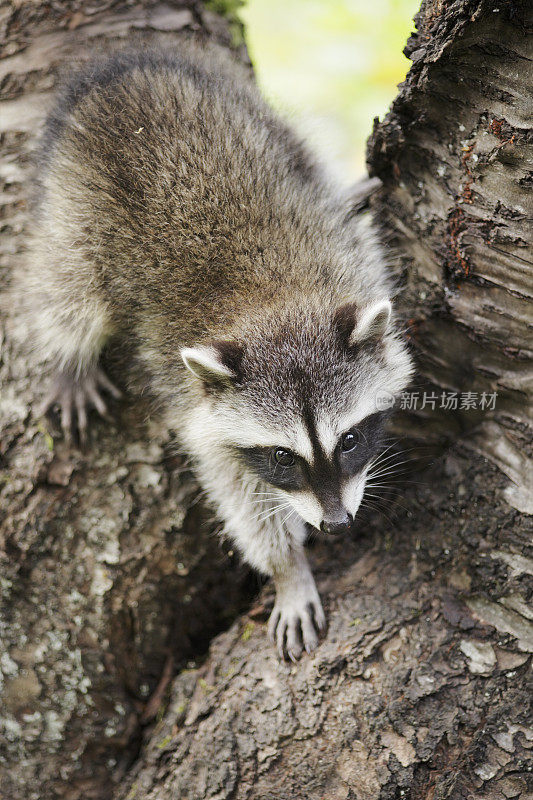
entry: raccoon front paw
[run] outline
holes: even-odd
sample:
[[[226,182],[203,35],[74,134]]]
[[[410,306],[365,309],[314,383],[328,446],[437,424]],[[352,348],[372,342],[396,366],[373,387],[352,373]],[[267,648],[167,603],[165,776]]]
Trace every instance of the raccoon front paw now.
[[[74,426],[76,422],[80,444],[85,444],[87,436],[87,414],[89,406],[93,406],[103,418],[108,416],[107,406],[102,396],[104,390],[117,399],[121,398],[122,394],[107,377],[101,368],[95,367],[86,373],[78,376],[70,372],[60,373],[56,378],[50,392],[39,409],[39,417],[45,414],[55,406],[59,406],[61,421],[61,427],[67,442],[71,440]]]
[[[276,646],[280,659],[289,659],[295,663],[300,657],[304,649],[310,654],[318,645],[320,636],[326,630],[326,620],[319,595],[313,582],[312,587],[307,584],[286,590],[282,595],[278,594],[268,625],[269,635]]]

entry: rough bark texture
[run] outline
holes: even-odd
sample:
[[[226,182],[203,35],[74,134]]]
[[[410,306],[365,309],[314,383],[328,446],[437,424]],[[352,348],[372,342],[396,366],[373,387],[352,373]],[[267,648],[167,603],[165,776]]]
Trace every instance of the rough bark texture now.
[[[404,431],[455,445],[403,491],[382,517],[371,513],[359,523],[359,535],[345,540],[315,542],[313,556],[330,623],[328,635],[315,656],[294,667],[279,663],[263,632],[272,595],[268,589],[250,612],[214,641],[206,663],[183,670],[167,689],[173,662],[180,668],[204,650],[209,637],[236,613],[250,585],[219,547],[197,497],[197,487],[143,400],[133,399],[121,409],[117,428],[98,425],[91,450],[80,455],[51,437],[29,410],[43,389],[43,374],[30,370],[16,335],[17,317],[7,302],[1,319],[0,480],[2,615],[0,793],[10,798],[184,799],[355,800],[474,798],[481,800],[525,799],[533,793],[530,660],[533,644],[531,527],[527,519],[526,461],[531,441],[527,426],[527,298],[526,197],[531,140],[527,125],[528,66],[526,4],[436,0],[423,5],[409,50],[415,63],[386,120],[376,127],[370,145],[370,167],[384,182],[376,205],[400,256],[412,342],[419,357],[422,389],[499,392],[495,413],[425,411],[400,418]],[[3,12],[5,56],[0,66],[5,96],[0,109],[4,154],[2,163],[2,287],[23,248],[28,158],[59,67],[71,58],[131,37],[175,39],[194,28],[230,43],[227,27],[197,4],[96,2],[91,5],[65,1],[50,3],[19,2]],[[136,765],[126,775],[144,726],[145,742]]]
[[[499,466],[511,480],[504,495],[516,508],[533,514],[532,412],[533,382],[533,323],[531,306],[533,292],[532,219],[533,154],[533,49],[532,45],[533,9],[527,0],[496,2],[432,0],[424,3],[415,19],[418,31],[410,37],[405,52],[414,62],[385,122],[376,122],[368,147],[369,169],[385,183],[375,206],[402,258],[404,283],[403,305],[411,324],[411,337],[417,353],[418,370],[428,390],[498,394],[495,412],[434,413],[428,407],[422,419],[425,439],[450,440],[468,433],[477,450]]]
[[[0,564],[2,599],[0,623],[0,796],[9,800],[110,797],[111,781],[119,779],[138,748],[141,729],[158,711],[158,692],[176,670],[205,650],[211,636],[230,623],[256,582],[223,551],[199,498],[197,485],[173,446],[171,437],[151,415],[149,403],[138,396],[117,408],[116,426],[95,422],[91,445],[84,454],[70,448],[31,411],[48,386],[46,373],[30,366],[7,288],[10,274],[23,253],[30,157],[60,69],[98,50],[128,45],[131,41],[177,43],[186,34],[214,36],[229,46],[230,34],[226,23],[194,3],[92,2],[19,2],[3,8],[0,123],[2,140],[1,189],[2,236],[0,285],[3,299],[0,326]],[[114,372],[121,382],[119,365]]]
[[[216,640],[202,669],[181,674],[174,684],[169,704],[137,766],[117,794],[117,800],[218,799],[245,800],[366,800],[470,798],[481,800],[526,799],[533,790],[532,757],[530,654],[533,648],[533,625],[524,618],[527,572],[532,573],[533,561],[522,556],[530,536],[514,511],[498,502],[497,492],[504,480],[482,460],[456,450],[426,476],[426,483],[406,498],[407,508],[391,527],[379,519],[369,520],[360,539],[319,544],[313,551],[329,621],[328,636],[315,655],[296,666],[280,664],[265,637],[260,606]]]

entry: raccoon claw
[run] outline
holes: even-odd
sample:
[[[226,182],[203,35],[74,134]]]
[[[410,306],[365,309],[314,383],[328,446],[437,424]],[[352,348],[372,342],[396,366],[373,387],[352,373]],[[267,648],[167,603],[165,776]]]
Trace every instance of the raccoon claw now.
[[[280,659],[285,660],[289,659],[295,664],[305,650],[310,655],[318,645],[320,635],[325,631],[326,621],[320,600],[315,590],[312,597],[301,595],[298,591],[277,599],[268,624],[269,636],[276,646]]]
[[[80,444],[85,445],[87,438],[87,429],[88,425],[87,412],[89,405],[93,406],[102,417],[109,418],[107,407],[101,392],[106,391],[116,399],[120,399],[122,395],[119,389],[115,387],[100,368],[94,368],[85,374],[78,377],[71,373],[62,373],[55,380],[51,391],[39,409],[39,416],[45,415],[51,408],[58,406],[60,411],[61,427],[66,440],[70,443],[72,439],[74,420],[74,414],[76,417],[77,427]]]

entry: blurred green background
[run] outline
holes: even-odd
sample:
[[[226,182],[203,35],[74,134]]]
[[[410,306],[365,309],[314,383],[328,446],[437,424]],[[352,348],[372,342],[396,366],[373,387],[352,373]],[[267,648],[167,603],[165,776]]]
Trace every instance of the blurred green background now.
[[[365,172],[365,142],[372,129],[372,121],[375,116],[382,117],[395,96],[397,84],[403,80],[410,64],[401,51],[413,27],[412,18],[420,6],[420,0],[247,0],[238,13],[246,25],[247,42],[259,83],[270,102],[287,116],[341,179],[348,182]]]

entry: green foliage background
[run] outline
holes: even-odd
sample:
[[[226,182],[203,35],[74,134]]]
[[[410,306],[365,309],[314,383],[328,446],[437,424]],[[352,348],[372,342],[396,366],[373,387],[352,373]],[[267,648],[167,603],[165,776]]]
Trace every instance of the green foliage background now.
[[[411,19],[419,8],[420,0],[247,0],[238,13],[246,25],[247,43],[260,85],[270,101],[289,116],[308,140],[336,170],[340,176],[350,180],[364,172],[365,141],[371,131],[373,118],[384,114],[396,94],[396,85],[404,79],[410,63],[401,52],[413,27]]]

